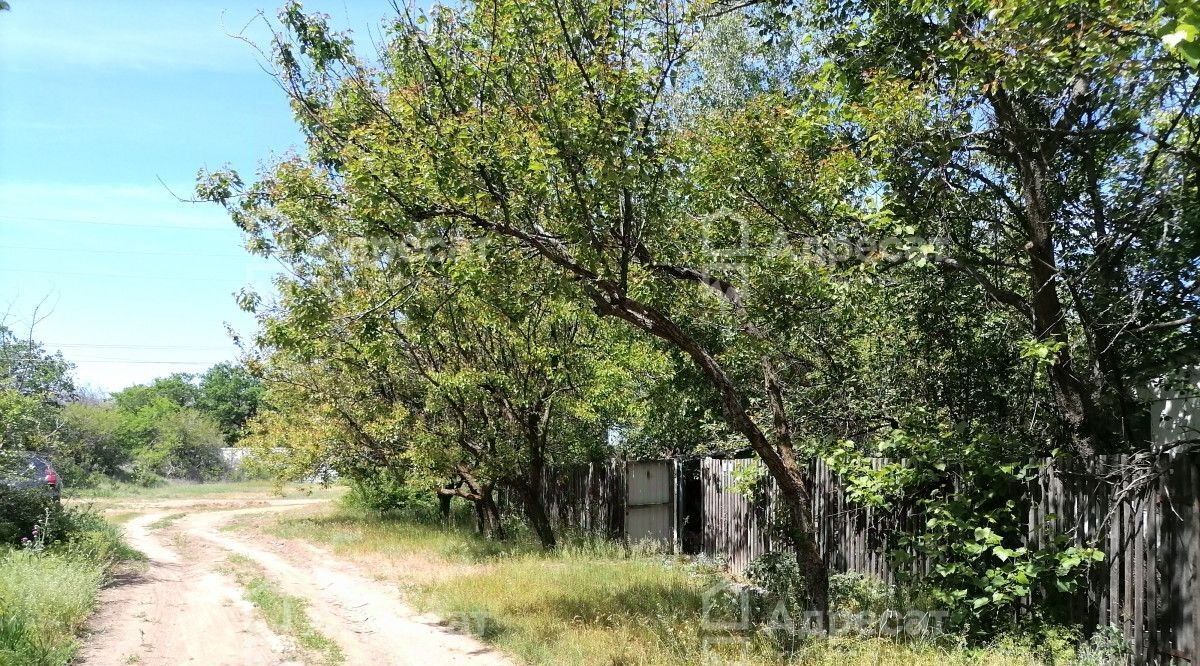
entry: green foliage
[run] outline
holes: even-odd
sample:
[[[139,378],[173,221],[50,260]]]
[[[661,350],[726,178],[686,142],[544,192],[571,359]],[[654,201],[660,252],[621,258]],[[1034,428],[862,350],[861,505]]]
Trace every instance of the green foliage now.
[[[65,406],[62,411],[63,430],[59,442],[52,451],[53,460],[56,470],[73,487],[91,487],[105,478],[122,478],[132,461],[132,452],[121,435],[125,413],[108,404],[95,404],[73,403]]]
[[[43,396],[25,395],[13,389],[0,389],[0,443],[3,448],[31,451],[44,451],[53,447],[58,439],[58,408],[45,400]]]
[[[31,339],[21,340],[9,329],[0,324],[0,390],[14,390],[22,395],[37,397],[50,404],[61,404],[74,396],[74,387],[70,374],[72,367],[59,353],[50,354],[39,342]]]
[[[877,467],[850,441],[827,452],[827,461],[847,484],[847,494],[854,503],[897,512],[914,512],[926,519],[922,529],[895,535],[892,557],[902,572],[913,551],[928,559],[933,568],[928,576],[905,579],[908,584],[926,586],[932,599],[950,612],[953,625],[977,632],[993,633],[1011,622],[1013,608],[1037,588],[1066,593],[1073,592],[1090,565],[1104,559],[1099,550],[1070,543],[1065,536],[1053,534],[1046,525],[1041,549],[1030,549],[1023,543],[1027,528],[1027,508],[1023,498],[1038,469],[1000,438],[926,420],[911,421],[909,430],[897,429],[877,441],[873,453],[904,461]]]
[[[729,491],[740,495],[748,500],[758,499],[762,493],[764,480],[767,476],[766,468],[756,459],[753,463],[735,468],[732,473],[733,482],[729,487]]]
[[[1197,182],[1195,66],[1184,63],[1195,16],[1192,5],[1163,0],[1148,3],[976,1],[874,3],[852,0],[787,3],[792,11],[764,16],[766,30],[809,35],[812,58],[801,65],[830,77],[838,116],[865,148],[857,154],[874,169],[883,206],[903,225],[948,242],[935,262],[939,270],[989,296],[982,308],[1008,313],[1008,340],[1026,334],[1045,346],[1027,348],[1026,360],[1046,373],[1032,388],[1045,411],[1060,420],[1050,435],[1082,455],[1147,447],[1148,420],[1134,390],[1156,375],[1196,360],[1196,301],[1189,285],[1196,279],[1200,240],[1192,202]]]
[[[868,612],[877,615],[889,610],[902,610],[915,607],[924,607],[920,604],[911,604],[902,593],[878,579],[864,574],[849,572],[829,576],[831,608],[835,611],[849,613],[859,613]]]
[[[97,511],[88,506],[72,506],[62,510],[52,520],[49,530],[56,535],[49,551],[73,559],[97,563],[108,567],[118,563],[142,560],[146,557],[128,545],[124,540],[122,530],[107,520]]]
[[[167,377],[156,379],[151,384],[131,386],[113,395],[113,400],[118,408],[126,412],[137,412],[146,408],[157,402],[168,402],[180,408],[195,408],[201,397],[201,389],[195,382],[193,376],[185,373],[176,373]]]
[[[1104,666],[1126,662],[1133,653],[1133,647],[1118,628],[1111,626],[1099,627],[1088,640],[1081,645],[1075,661],[1076,666]]]
[[[804,591],[803,581],[795,558],[783,552],[770,552],[762,555],[752,561],[747,567],[744,573],[745,578],[765,593],[769,604],[773,605],[781,601],[787,604],[789,614],[808,607]]]
[[[36,523],[36,534],[31,530],[18,550],[0,543],[0,663],[45,666],[63,666],[71,662],[88,617],[107,573],[114,564],[144,558],[124,544],[119,530],[93,511],[74,507],[65,509],[55,504],[29,502],[42,512]],[[0,516],[10,521],[13,507],[0,491]]]
[[[248,422],[255,416],[261,405],[263,390],[261,383],[244,366],[227,363],[222,363],[214,366],[201,376],[196,407],[219,425],[227,445],[234,446],[245,433]]]
[[[342,499],[349,508],[378,512],[401,511],[409,515],[428,520],[436,520],[439,508],[436,496],[426,489],[416,488],[405,481],[402,471],[381,469],[361,478],[356,478],[350,482],[350,490]]]
[[[0,548],[6,545],[13,546],[20,544],[23,539],[32,539],[35,527],[46,522],[48,514],[57,517],[61,512],[61,508],[42,488],[22,489],[0,485]]]
[[[1175,0],[1166,3],[1167,22],[1161,33],[1163,43],[1194,67],[1200,67],[1200,10],[1193,4]]]
[[[204,481],[219,479],[226,472],[219,450],[224,444],[224,436],[217,422],[198,406],[204,394],[190,375],[176,374],[147,385],[133,386],[113,395],[115,409],[105,405],[87,408],[92,418],[78,420],[93,429],[89,438],[104,443],[107,451],[115,438],[121,453],[112,450],[113,458],[130,464],[120,467],[120,475],[143,485],[154,485],[162,477]],[[112,417],[101,414],[111,409]]]
[[[28,550],[18,551],[0,549],[0,663],[36,666],[64,666],[71,662],[78,644],[76,638],[82,631],[94,605],[105,571],[103,564],[59,554],[38,554]]]
[[[377,68],[355,58],[350,40],[292,2],[282,11],[278,72],[307,139],[306,154],[276,163],[248,186],[237,173],[202,174],[199,195],[225,205],[252,250],[288,265],[277,308],[248,293],[241,302],[257,313],[270,412],[257,416],[250,441],[292,477],[330,469],[359,480],[379,469],[404,471],[382,487],[387,498],[396,482],[422,489],[534,485],[543,466],[604,456],[599,433],[619,424],[630,455],[753,448],[784,491],[803,482],[782,471],[804,467],[792,454],[829,460],[858,504],[927,517],[925,526],[896,538],[935,564],[926,585],[971,631],[997,631],[1020,598],[1036,587],[1069,591],[1097,552],[1048,535],[1037,552],[1022,544],[1030,461],[1067,450],[1079,455],[1147,448],[1149,420],[1135,388],[1197,358],[1197,179],[1194,11],[1184,3],[811,0],[755,3],[751,11],[708,22],[674,3],[585,1],[564,14],[556,2],[472,2],[399,17]],[[898,461],[875,470],[874,455]]]
[[[204,481],[215,480],[223,474],[224,467],[219,450],[223,442],[221,434],[213,422],[196,410],[166,407],[166,403],[156,402],[130,415],[124,426],[127,442],[133,445],[135,464],[143,474],[148,472],[164,477]]]
[[[257,411],[262,389],[243,367],[229,364],[216,365],[198,381],[190,375],[176,374],[118,392],[110,403],[72,402],[75,397],[68,364],[57,354],[49,354],[35,341],[20,341],[8,330],[0,325],[0,448],[34,451],[48,454],[66,484],[81,487],[93,485],[106,477],[153,484],[163,477],[211,480],[225,473],[218,449],[225,442],[240,438],[247,420]]]
[[[74,387],[70,377],[71,366],[58,354],[48,354],[38,342],[31,340],[20,340],[8,329],[0,324],[0,448],[43,452],[52,449],[59,441],[60,420],[58,410],[61,404],[74,395]]]

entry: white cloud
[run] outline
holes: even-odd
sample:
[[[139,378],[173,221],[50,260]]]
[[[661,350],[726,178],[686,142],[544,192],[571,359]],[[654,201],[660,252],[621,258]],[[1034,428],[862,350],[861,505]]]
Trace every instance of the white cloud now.
[[[228,71],[257,69],[257,55],[252,47],[232,35],[240,34],[258,45],[269,45],[270,31],[261,20],[253,20],[257,11],[248,7],[226,12],[210,3],[73,3],[70,8],[48,4],[17,4],[0,25],[0,60],[6,68],[39,69],[59,66],[172,70],[182,69]]]
[[[77,222],[100,224],[171,226],[212,229],[236,235],[237,231],[223,210],[213,204],[179,201],[192,196],[192,183],[140,185],[92,185],[34,182],[0,182],[0,222],[13,221]]]

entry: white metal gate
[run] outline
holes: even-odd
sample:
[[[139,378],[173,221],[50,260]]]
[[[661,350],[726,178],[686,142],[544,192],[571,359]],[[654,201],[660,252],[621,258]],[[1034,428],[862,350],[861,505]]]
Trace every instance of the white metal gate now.
[[[658,541],[667,549],[673,552],[676,539],[675,501],[676,483],[675,461],[627,462],[626,471],[626,489],[625,530],[627,542]]]

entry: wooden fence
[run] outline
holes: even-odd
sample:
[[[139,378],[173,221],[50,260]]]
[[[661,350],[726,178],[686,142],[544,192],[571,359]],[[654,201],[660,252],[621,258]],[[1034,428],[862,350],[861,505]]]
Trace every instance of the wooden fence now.
[[[625,494],[624,463],[617,461],[609,461],[562,469],[552,470],[548,473],[543,495],[548,514],[559,526],[616,539],[623,538],[625,519]]]
[[[1200,592],[1200,465],[1194,456],[1164,456],[1136,462],[1128,456],[1102,456],[1089,461],[1044,461],[1028,495],[1026,543],[1038,548],[1055,534],[1064,534],[1077,544],[1098,546],[1105,553],[1105,560],[1089,569],[1087,584],[1065,602],[1069,619],[1088,628],[1111,625],[1120,629],[1133,645],[1137,663],[1200,663],[1200,612],[1195,601]],[[815,500],[813,523],[817,539],[832,571],[865,573],[893,583],[898,573],[887,556],[894,534],[924,532],[924,519],[921,515],[887,512],[853,505],[836,475],[819,461],[810,468]],[[761,554],[786,547],[771,528],[776,510],[778,491],[768,479],[752,501],[735,491],[736,471],[752,461],[707,459],[701,462],[703,553],[726,558],[732,570],[739,571]],[[914,574],[928,569],[930,563],[916,557],[904,565]],[[890,461],[874,460],[877,469]],[[1044,591],[1032,595],[1036,604]]]

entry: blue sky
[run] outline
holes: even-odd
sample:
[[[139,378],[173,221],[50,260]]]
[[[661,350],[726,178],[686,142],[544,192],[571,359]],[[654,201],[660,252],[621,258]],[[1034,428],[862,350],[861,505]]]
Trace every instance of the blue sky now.
[[[248,175],[301,143],[283,94],[263,69],[258,54],[232,32],[264,45],[267,32],[257,13],[273,16],[277,6],[261,2],[163,1],[9,0],[13,11],[0,13],[0,317],[9,327],[27,331],[36,309],[40,314],[33,334],[76,364],[79,383],[109,391],[176,371],[194,372],[237,355],[225,325],[246,334],[254,329],[251,318],[238,310],[232,295],[246,286],[270,293],[271,264],[242,251],[240,235],[218,207],[180,202],[170,192],[189,197],[198,168],[230,165]],[[330,14],[335,24],[353,29],[362,43],[391,9],[386,1],[359,2],[309,1],[304,6]]]

